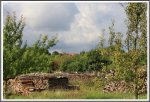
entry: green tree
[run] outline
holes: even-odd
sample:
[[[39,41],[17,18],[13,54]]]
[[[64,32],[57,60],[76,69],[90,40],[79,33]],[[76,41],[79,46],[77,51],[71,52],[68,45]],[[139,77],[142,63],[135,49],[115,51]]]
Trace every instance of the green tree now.
[[[88,58],[87,62],[88,66],[88,70],[91,71],[100,71],[100,70],[103,66],[102,60],[103,60],[101,53],[97,50],[90,50],[92,51],[88,52],[87,56]]]
[[[4,74],[4,79],[15,77],[16,75],[23,74],[31,72],[46,72],[48,71],[50,67],[51,59],[49,55],[48,49],[55,45],[57,42],[58,41],[56,37],[51,37],[53,38],[49,40],[48,37],[49,36],[41,36],[39,40],[36,41],[33,45],[34,46],[27,46],[27,42],[25,42],[25,44],[22,43],[23,29],[25,25],[24,21],[24,17],[23,19],[22,15],[20,20],[17,20],[15,13],[13,16],[9,14],[8,15],[5,22],[3,31],[4,37],[4,52],[3,56],[4,60],[3,66]]]
[[[115,27],[115,23],[113,19],[111,26],[107,29],[109,29],[109,38],[108,43],[109,41],[109,46],[104,48],[100,47],[100,51],[102,55],[106,57],[107,56],[109,56],[109,59],[113,61],[111,62],[113,62],[111,67],[115,68],[119,67],[115,65],[117,65],[121,62],[119,62],[121,55],[122,51],[123,53],[122,46],[122,33],[120,32],[116,32],[114,28]],[[114,68],[113,70],[115,70]],[[101,41],[100,42],[101,44]]]
[[[138,90],[139,92],[138,85],[138,80],[139,82],[137,75],[138,77],[138,72],[137,72],[139,68],[142,57],[143,56],[141,56],[144,50],[145,54],[145,58],[146,56],[146,52],[147,46],[146,48],[147,41],[146,36],[147,32],[146,27],[147,27],[146,25],[147,19],[146,21],[147,17],[146,14],[147,8],[147,4],[145,3],[128,3],[128,4],[125,9],[127,17],[127,22],[128,20],[127,24],[128,30],[127,34],[126,41],[125,40],[127,46],[129,55],[130,59],[132,59],[131,64],[128,63],[130,67],[128,68],[132,68],[133,76],[135,77],[131,77],[133,82],[134,82],[135,94],[135,98],[138,98]]]
[[[115,33],[114,29],[115,21],[113,19],[112,24],[109,28],[109,44],[110,46],[114,45],[115,39]]]
[[[14,13],[12,17],[8,12],[8,17],[7,15],[6,19],[3,29],[3,46],[4,50],[3,53],[4,51],[3,57],[4,61],[3,64],[4,78],[6,79],[14,76],[20,72],[21,70],[20,68],[19,70],[20,63],[17,62],[21,59],[22,54],[25,52],[26,44],[23,45],[22,42],[23,31],[25,24],[23,16],[21,16],[21,19],[17,21],[16,18],[16,14]]]
[[[100,42],[98,44],[98,48],[104,48],[105,41],[104,37],[105,33],[105,28],[104,30],[103,28],[102,33],[99,38],[100,38]]]
[[[146,48],[146,46],[147,42],[146,44],[147,38],[146,40],[147,36],[146,38],[147,30],[146,31],[147,27],[147,22],[146,24],[147,20],[146,21],[147,16],[146,14],[147,8],[147,4],[145,3],[128,3],[128,4],[125,9],[127,17],[127,23],[128,31],[126,39],[126,42],[128,49],[129,52],[129,49],[136,49],[140,47],[138,46],[144,46],[142,47]]]

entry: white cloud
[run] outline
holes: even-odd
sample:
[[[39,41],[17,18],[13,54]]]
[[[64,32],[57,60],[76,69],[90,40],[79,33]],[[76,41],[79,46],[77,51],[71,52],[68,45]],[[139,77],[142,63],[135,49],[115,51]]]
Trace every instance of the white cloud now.
[[[99,38],[102,29],[107,28],[111,25],[111,20],[115,18],[117,31],[125,31],[124,21],[125,15],[124,11],[123,10],[119,4],[105,3],[74,3],[76,4],[70,3],[49,3],[45,4],[43,3],[41,4],[33,3],[9,4],[11,3],[7,4],[7,8],[5,5],[5,13],[7,9],[17,11],[17,13],[22,14],[23,14],[26,19],[26,23],[27,25],[24,32],[24,40],[28,40],[29,44],[35,41],[41,33],[52,35],[58,33],[59,41],[58,45],[57,45],[52,49],[55,50],[73,52],[73,51],[78,52],[82,51],[83,50],[89,50],[97,45]],[[103,36],[107,38],[108,35]]]
[[[40,30],[45,30],[50,31],[48,30],[55,31],[59,31],[68,30],[70,29],[70,25],[74,19],[75,14],[79,12],[78,11],[75,5],[76,4],[71,3],[67,4],[69,3],[34,3],[27,2],[25,3],[6,3],[4,7],[4,14],[5,16],[7,11],[13,12],[11,11],[16,11],[17,13],[17,15],[22,15],[26,18],[26,22],[27,26],[28,26],[32,29],[38,31],[36,30],[42,31]]]
[[[27,4],[22,4],[21,9],[21,11],[26,18],[26,21],[30,28],[31,27],[32,29],[36,29],[36,31],[42,31],[40,30],[49,31],[59,31],[68,30],[70,29],[70,25],[74,19],[74,15],[78,12],[74,4],[69,4],[53,3],[25,3]]]
[[[64,43],[71,44],[88,44],[93,42],[94,40],[94,43],[97,39],[99,34],[100,34],[101,30],[97,28],[96,24],[95,23],[95,17],[97,12],[96,10],[95,12],[96,8],[94,8],[93,4],[77,4],[78,9],[80,13],[77,14],[75,19],[71,26],[71,30],[69,32],[65,32],[66,34],[66,36],[62,36],[65,38],[62,38],[67,40],[63,40],[66,42]]]

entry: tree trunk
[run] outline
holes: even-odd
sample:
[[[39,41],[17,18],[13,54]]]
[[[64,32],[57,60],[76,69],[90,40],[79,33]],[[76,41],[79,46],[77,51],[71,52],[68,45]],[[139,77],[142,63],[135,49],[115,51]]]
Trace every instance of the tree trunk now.
[[[138,91],[137,84],[135,84],[135,99],[138,99]]]
[[[134,85],[135,90],[134,88],[135,95],[135,99],[138,99],[138,92],[139,94],[138,85],[138,80],[137,71],[137,67],[135,67],[135,71],[136,75],[134,81],[135,87]]]

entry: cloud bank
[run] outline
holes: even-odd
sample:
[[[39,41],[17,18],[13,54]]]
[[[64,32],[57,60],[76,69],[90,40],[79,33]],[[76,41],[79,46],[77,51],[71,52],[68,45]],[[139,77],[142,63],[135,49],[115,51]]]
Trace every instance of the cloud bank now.
[[[7,11],[11,12],[14,11],[16,12],[18,16],[22,14],[26,19],[26,26],[24,30],[23,41],[27,40],[29,45],[30,44],[31,44],[38,39],[40,34],[46,34],[50,37],[56,34],[58,35],[59,43],[58,41],[57,45],[52,48],[51,51],[55,50],[63,52],[75,52],[77,53],[84,50],[84,51],[88,51],[94,48],[95,48],[99,41],[99,37],[102,33],[102,29],[107,29],[111,24],[112,19],[116,20],[115,21],[116,31],[120,31],[124,33],[125,33],[126,29],[124,24],[125,16],[126,18],[123,8],[118,4],[120,3],[38,3],[34,2],[30,3],[31,2],[25,3],[17,3],[13,2],[15,3],[4,3],[3,6],[3,17],[5,18],[7,14]],[[107,39],[108,38],[108,34],[107,34],[103,36]]]

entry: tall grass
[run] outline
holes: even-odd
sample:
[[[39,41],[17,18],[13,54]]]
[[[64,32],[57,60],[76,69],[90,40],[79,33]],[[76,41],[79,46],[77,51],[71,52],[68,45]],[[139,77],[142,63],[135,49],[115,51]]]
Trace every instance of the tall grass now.
[[[118,92],[108,93],[104,93],[102,90],[102,86],[100,86],[100,82],[98,82],[98,81],[94,79],[94,81],[89,79],[90,80],[75,80],[75,82],[71,82],[76,85],[80,85],[80,90],[65,90],[61,89],[51,90],[47,90],[39,92],[34,92],[29,95],[30,96],[15,95],[11,95],[6,98],[11,99],[135,99],[134,94],[130,93],[122,93]],[[148,97],[145,95],[141,96],[138,98],[145,99]]]
[[[86,89],[76,90],[54,90],[56,91],[52,90],[54,91],[50,90],[46,90],[41,92],[34,92],[32,93],[28,96],[16,95],[12,95],[7,98],[11,99],[134,99],[134,95],[130,93],[116,93],[118,92],[112,93],[104,93],[100,90],[94,90],[91,88],[92,89],[88,88],[90,89],[84,88]],[[139,97],[142,99],[146,99],[146,95],[142,96]]]

